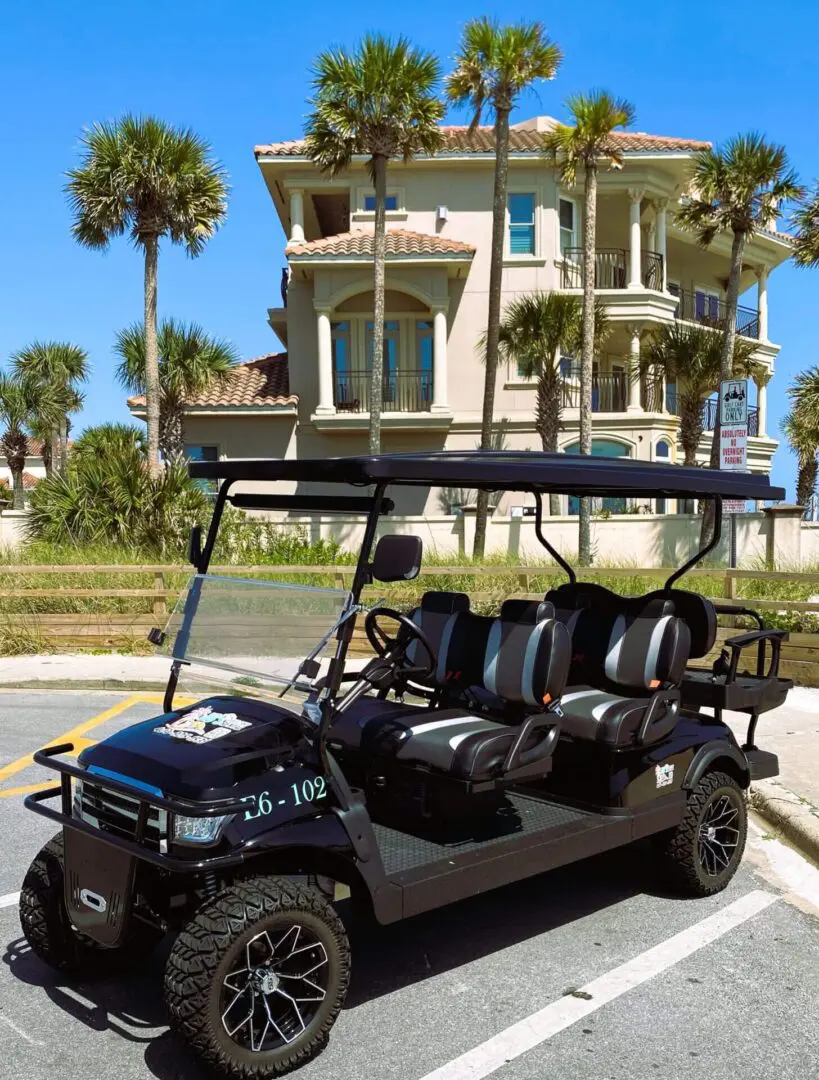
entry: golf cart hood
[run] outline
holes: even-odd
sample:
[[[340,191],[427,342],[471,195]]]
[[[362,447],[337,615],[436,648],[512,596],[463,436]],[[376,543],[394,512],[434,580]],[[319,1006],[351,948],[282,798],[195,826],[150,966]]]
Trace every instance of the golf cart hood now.
[[[238,784],[293,759],[302,735],[301,723],[293,711],[250,699],[218,696],[205,699],[195,704],[128,727],[82,752],[78,762],[92,773],[128,782],[156,793],[194,799],[203,799],[228,794]]]

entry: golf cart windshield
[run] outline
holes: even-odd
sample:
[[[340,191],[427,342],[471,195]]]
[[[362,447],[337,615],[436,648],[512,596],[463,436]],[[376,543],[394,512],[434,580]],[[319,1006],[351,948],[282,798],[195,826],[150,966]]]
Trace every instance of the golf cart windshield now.
[[[355,610],[348,591],[212,575],[197,574],[190,581],[167,625],[163,651],[174,660],[224,673],[231,682],[253,685],[260,680],[309,694],[321,660],[333,650],[336,630]]]

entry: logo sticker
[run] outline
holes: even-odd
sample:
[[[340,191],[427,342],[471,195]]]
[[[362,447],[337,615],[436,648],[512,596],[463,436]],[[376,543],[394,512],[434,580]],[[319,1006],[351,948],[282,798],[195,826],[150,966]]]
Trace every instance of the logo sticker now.
[[[673,785],[675,764],[655,765],[656,789],[668,786]]]
[[[156,727],[154,733],[199,745],[207,743],[252,726],[250,721],[240,720],[235,713],[224,713],[214,712],[210,706],[204,706],[193,710],[170,722]]]

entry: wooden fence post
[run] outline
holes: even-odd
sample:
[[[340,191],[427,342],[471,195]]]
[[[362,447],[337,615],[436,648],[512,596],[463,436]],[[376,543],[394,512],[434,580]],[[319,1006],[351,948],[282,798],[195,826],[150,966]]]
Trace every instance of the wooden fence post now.
[[[729,568],[725,574],[724,580],[723,597],[732,600],[736,599],[737,593],[737,579],[731,572]]]
[[[154,571],[154,588],[159,591],[153,600],[153,614],[157,616],[167,616],[167,608],[166,597],[164,596],[165,584],[165,577],[163,571]]]

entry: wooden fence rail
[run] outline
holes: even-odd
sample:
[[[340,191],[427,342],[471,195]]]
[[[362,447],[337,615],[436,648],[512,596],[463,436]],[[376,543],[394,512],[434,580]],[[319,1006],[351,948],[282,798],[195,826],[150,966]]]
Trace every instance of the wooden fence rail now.
[[[113,648],[144,637],[149,627],[163,623],[184,586],[171,587],[167,578],[191,575],[188,564],[45,565],[0,565],[0,629],[34,632],[46,647],[61,649]],[[686,578],[719,580],[721,587],[709,589],[713,601],[724,605],[752,607],[762,612],[819,613],[819,602],[811,600],[757,599],[737,596],[742,582],[751,579],[819,586],[819,574],[706,568],[690,571]],[[473,602],[496,602],[508,595],[543,595],[532,590],[533,579],[564,577],[559,567],[498,565],[477,567],[467,566],[428,566],[421,569],[421,578],[472,577],[479,588],[469,590]],[[119,599],[148,601],[140,612],[41,612],[6,614],[2,610],[6,601]],[[329,577],[339,589],[349,587],[355,568],[351,565],[229,566],[212,566],[211,573],[228,576]],[[819,633],[792,633],[782,652],[782,673],[806,685],[819,685]],[[667,578],[674,568],[619,568],[584,569],[587,578]],[[139,575],[152,577],[152,586],[131,587],[91,586],[87,580],[100,576]],[[60,575],[87,579],[74,586],[42,588],[41,575]],[[384,594],[386,588],[378,585],[364,593],[372,597]],[[492,590],[492,579],[508,579],[505,588]],[[721,627],[716,648],[733,631]],[[512,592],[508,586],[513,579],[517,585]]]

